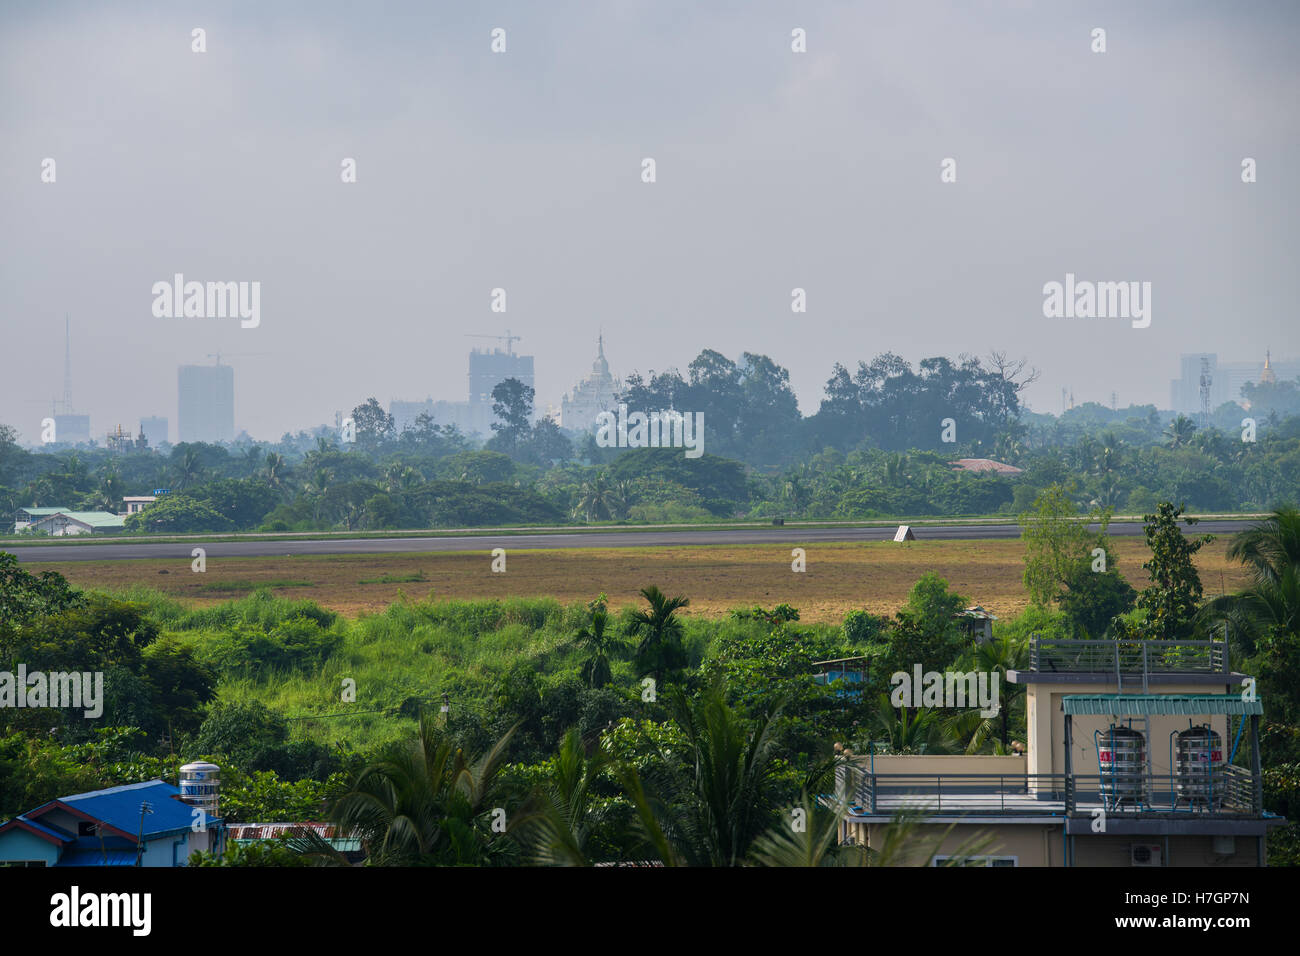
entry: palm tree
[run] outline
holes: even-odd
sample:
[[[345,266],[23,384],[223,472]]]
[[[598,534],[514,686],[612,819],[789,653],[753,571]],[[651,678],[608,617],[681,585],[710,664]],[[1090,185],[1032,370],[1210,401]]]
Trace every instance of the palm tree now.
[[[88,495],[85,503],[90,506],[91,510],[97,510],[116,513],[125,491],[125,485],[120,476],[114,469],[102,473],[99,485],[94,492]]]
[[[952,824],[941,830],[922,827],[925,812],[923,808],[909,808],[898,812],[889,823],[878,829],[878,847],[838,843],[839,828],[852,802],[848,796],[815,801],[805,793],[797,809],[802,810],[804,826],[800,830],[784,823],[756,839],[752,856],[757,865],[772,867],[872,867],[929,866],[956,825]],[[987,852],[992,843],[992,836],[977,832],[946,855],[939,867],[967,866],[971,859]]]
[[[320,519],[320,510],[326,494],[329,489],[332,477],[328,469],[321,468],[314,471],[304,487],[305,492],[313,498],[313,520],[318,523]]]
[[[23,497],[31,502],[31,507],[44,507],[55,506],[53,500],[56,495],[54,484],[48,475],[43,475],[30,483],[25,490]]]
[[[477,759],[468,758],[435,723],[421,715],[417,739],[390,745],[377,762],[365,767],[331,806],[331,816],[341,831],[355,833],[363,842],[371,862],[377,865],[477,865],[498,860],[512,848],[492,829],[494,810],[503,809],[506,801],[498,774],[515,727],[510,729],[487,753]],[[506,819],[506,833],[519,823]]]
[[[1300,631],[1300,511],[1291,506],[1278,507],[1265,521],[1235,536],[1227,551],[1228,557],[1246,564],[1249,580],[1247,588],[1239,594],[1222,596],[1209,601],[1199,613],[1203,622],[1227,622],[1250,654],[1261,646],[1271,649],[1272,645],[1293,644]]]
[[[287,467],[285,459],[281,454],[273,452],[266,455],[265,462],[265,473],[268,486],[275,488],[280,486]]]
[[[967,657],[966,665],[959,669],[999,675],[1000,687],[999,697],[1000,713],[994,717],[983,717],[978,709],[969,709],[958,714],[949,721],[947,729],[951,736],[968,741],[966,748],[968,754],[978,753],[997,728],[1001,751],[1007,752],[1010,742],[1010,714],[1017,706],[1023,704],[1025,685],[1010,683],[1007,679],[1008,670],[1024,670],[1028,666],[1029,649],[1027,639],[1016,639],[1005,633],[990,641],[977,644]]]
[[[918,709],[913,713],[907,706],[895,711],[887,694],[881,693],[873,721],[874,730],[881,735],[893,753],[916,753],[945,754],[951,751],[950,743],[943,723],[937,711]]]
[[[680,595],[670,599],[654,584],[639,591],[649,604],[648,609],[638,609],[630,615],[628,633],[641,638],[636,650],[638,673],[643,676],[648,674],[654,677],[657,683],[666,675],[686,666],[686,653],[682,643],[684,627],[676,612],[689,605],[689,598]]]
[[[726,704],[720,685],[713,685],[694,705],[678,687],[671,695],[675,723],[685,739],[685,754],[660,753],[645,782],[632,764],[620,765],[617,772],[625,793],[636,811],[638,829],[650,852],[667,866],[737,866],[745,864],[756,839],[778,822],[776,781],[781,765],[772,721],[779,715],[780,707],[748,724]]]
[[[200,482],[204,471],[198,451],[192,447],[186,449],[180,461],[176,466],[177,483],[179,488],[184,489]]]
[[[1175,448],[1182,447],[1189,443],[1196,426],[1192,420],[1184,415],[1180,414],[1169,425],[1165,433],[1170,438],[1170,447]]]
[[[252,444],[245,450],[242,462],[246,469],[249,476],[255,475],[263,458],[263,453],[260,447],[256,444]]]
[[[603,519],[614,519],[622,513],[624,503],[621,499],[617,487],[610,484],[606,471],[601,471],[581,486],[578,498],[572,511],[572,516],[575,520],[579,518],[588,522]]]
[[[534,861],[542,865],[590,866],[589,845],[592,836],[604,823],[606,812],[596,801],[595,783],[609,764],[609,755],[597,748],[589,756],[576,727],[566,733],[547,777],[534,791],[529,809],[520,821],[523,842],[530,846]]]
[[[420,474],[412,466],[393,463],[385,472],[386,489],[391,493],[395,493],[408,490],[419,484],[421,479]]]
[[[590,625],[582,628],[574,635],[573,643],[583,649],[586,655],[581,671],[584,680],[593,688],[603,687],[612,679],[611,658],[616,654],[622,643],[612,631],[608,630],[608,612],[602,599],[592,602]]]

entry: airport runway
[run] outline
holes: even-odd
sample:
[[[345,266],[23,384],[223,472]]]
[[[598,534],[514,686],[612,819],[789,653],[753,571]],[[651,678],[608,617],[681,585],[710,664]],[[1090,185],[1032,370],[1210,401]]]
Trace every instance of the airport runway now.
[[[500,547],[509,550],[660,547],[786,543],[793,547],[819,543],[886,541],[893,539],[895,528],[823,528],[773,527],[766,528],[719,530],[670,530],[468,535],[463,536],[296,540],[252,538],[246,540],[205,542],[200,536],[184,542],[117,541],[106,543],[0,547],[26,562],[114,561],[137,559],[190,558],[193,547],[203,547],[208,557],[236,557],[485,551]],[[1016,523],[912,527],[918,540],[987,540],[1019,537],[1021,530]],[[1192,530],[1196,533],[1233,534],[1257,523],[1250,519],[1201,520]],[[1113,522],[1108,530],[1112,536],[1141,536],[1144,530],[1140,522]]]

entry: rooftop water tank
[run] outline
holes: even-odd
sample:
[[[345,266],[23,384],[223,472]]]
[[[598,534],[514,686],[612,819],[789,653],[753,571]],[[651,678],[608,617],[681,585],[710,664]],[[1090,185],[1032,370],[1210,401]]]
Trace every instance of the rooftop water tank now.
[[[1096,738],[1100,775],[1100,793],[1105,807],[1117,810],[1126,800],[1136,808],[1141,807],[1145,794],[1146,760],[1144,735],[1133,729],[1112,724],[1108,729],[1096,732]]]
[[[1226,778],[1221,736],[1209,727],[1203,725],[1192,727],[1177,734],[1175,740],[1175,776],[1177,796],[1175,804],[1185,801],[1194,806],[1199,804],[1210,810],[1222,806],[1225,794]]]
[[[207,762],[197,761],[182,766],[179,771],[179,784],[182,800],[190,805],[202,808],[207,816],[214,818],[218,816],[218,795],[220,779],[220,770],[218,766]]]

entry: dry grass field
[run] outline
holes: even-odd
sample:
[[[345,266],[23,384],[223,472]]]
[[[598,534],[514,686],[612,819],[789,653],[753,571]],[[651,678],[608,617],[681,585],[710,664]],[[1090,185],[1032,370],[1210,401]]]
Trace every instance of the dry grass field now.
[[[928,569],[943,575],[953,589],[1001,617],[1017,614],[1028,603],[1022,584],[1023,544],[1016,539],[822,544],[807,549],[807,572],[792,573],[790,548],[782,545],[508,551],[506,573],[491,573],[489,553],[389,554],[208,559],[205,574],[191,572],[189,561],[136,560],[25,565],[29,571],[57,570],[78,587],[120,589],[139,584],[155,588],[193,607],[245,596],[253,586],[270,586],[279,596],[309,599],[348,616],[381,610],[399,596],[470,599],[552,596],[564,603],[589,600],[603,590],[616,608],[639,602],[638,589],[650,584],[691,598],[690,613],[720,616],[736,606],[790,604],[800,609],[804,621],[835,622],[852,608],[890,614],[903,603],[912,584]],[[1207,596],[1239,588],[1245,580],[1239,566],[1225,561],[1226,536],[1203,548],[1197,562]],[[1140,564],[1150,555],[1142,538],[1119,538],[1114,541],[1121,572],[1140,590],[1147,581]]]

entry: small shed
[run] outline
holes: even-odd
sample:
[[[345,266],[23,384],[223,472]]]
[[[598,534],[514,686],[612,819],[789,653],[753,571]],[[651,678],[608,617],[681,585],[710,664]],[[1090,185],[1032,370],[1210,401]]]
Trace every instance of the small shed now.
[[[970,636],[978,643],[985,643],[992,640],[992,624],[997,618],[979,605],[975,605],[957,613],[956,617]]]

